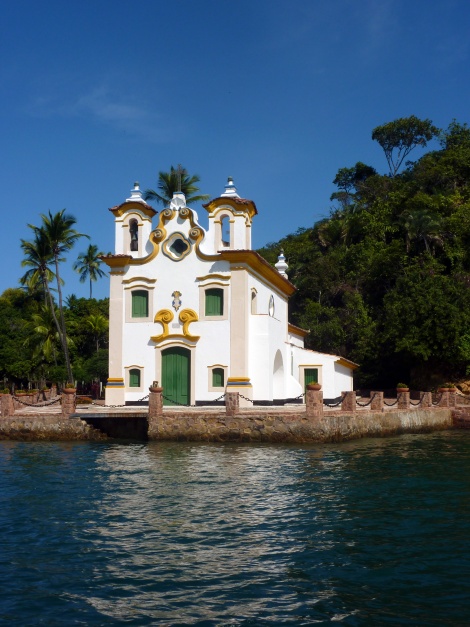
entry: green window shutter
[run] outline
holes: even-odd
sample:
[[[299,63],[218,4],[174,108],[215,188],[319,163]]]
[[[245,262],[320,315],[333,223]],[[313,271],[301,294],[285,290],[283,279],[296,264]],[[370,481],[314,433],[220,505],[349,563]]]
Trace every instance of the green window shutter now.
[[[215,387],[224,387],[224,370],[221,368],[215,368],[212,372],[212,386]]]
[[[137,290],[132,292],[132,318],[144,317],[148,317],[148,292],[141,290]]]
[[[140,387],[140,370],[136,369],[131,369],[129,372],[129,387]]]
[[[205,291],[205,316],[223,316],[223,290],[218,288],[212,288]]]

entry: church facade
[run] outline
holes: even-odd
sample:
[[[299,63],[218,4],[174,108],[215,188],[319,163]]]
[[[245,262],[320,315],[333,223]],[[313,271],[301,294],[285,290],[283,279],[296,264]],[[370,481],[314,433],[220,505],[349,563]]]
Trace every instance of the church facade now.
[[[187,207],[184,195],[179,192],[174,195],[170,205],[159,213],[144,201],[137,182],[127,201],[111,209],[115,222],[115,253],[102,258],[110,269],[110,320],[109,375],[105,395],[107,405],[133,404],[146,395],[155,380],[162,386],[165,404],[202,405],[219,402],[226,390],[240,392],[240,406],[286,403],[295,399],[300,403],[307,383],[316,381],[322,385],[325,398],[334,398],[353,388],[353,363],[340,357],[304,349],[304,339],[308,333],[288,322],[288,300],[295,290],[286,275],[287,265],[282,254],[274,268],[251,248],[251,227],[257,212],[254,202],[241,198],[230,178],[223,194],[205,205],[209,223],[207,231],[200,226],[196,211]]]

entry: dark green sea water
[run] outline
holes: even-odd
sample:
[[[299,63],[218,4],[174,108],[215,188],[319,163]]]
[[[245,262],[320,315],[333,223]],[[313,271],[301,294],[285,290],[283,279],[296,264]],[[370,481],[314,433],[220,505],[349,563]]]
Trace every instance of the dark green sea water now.
[[[330,445],[302,446],[171,443],[131,444],[87,443],[0,443],[0,625],[307,625],[337,623],[344,625],[470,625],[470,434],[457,431]]]

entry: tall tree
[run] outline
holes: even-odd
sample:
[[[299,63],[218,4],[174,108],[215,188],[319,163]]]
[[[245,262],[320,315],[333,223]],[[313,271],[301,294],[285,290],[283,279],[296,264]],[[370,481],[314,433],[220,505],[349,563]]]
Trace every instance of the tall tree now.
[[[108,329],[108,321],[104,315],[100,314],[90,314],[86,320],[87,324],[91,331],[94,337],[96,344],[96,352],[98,355],[99,349],[99,341],[106,333]]]
[[[195,203],[209,200],[211,196],[204,194],[198,194],[199,190],[197,184],[201,180],[198,175],[189,175],[186,169],[179,166],[175,169],[172,165],[169,172],[160,171],[158,174],[158,191],[151,189],[147,189],[144,194],[144,199],[154,201],[158,204],[167,205],[170,203],[175,192],[180,191],[185,195],[187,205]]]
[[[59,264],[63,259],[63,255],[71,249],[79,238],[88,236],[77,232],[73,227],[76,223],[74,216],[65,213],[65,208],[53,215],[49,210],[47,215],[41,214],[42,222],[42,226],[27,225],[34,231],[36,239],[44,239],[45,243],[49,246],[50,254],[55,266],[55,276],[57,286],[60,322],[59,328],[59,332],[66,365],[69,382],[73,382],[73,376],[67,343],[66,327],[63,310],[63,303]]]
[[[421,120],[415,116],[411,116],[407,118],[401,118],[377,127],[372,130],[372,139],[377,141],[384,151],[390,171],[390,176],[395,177],[403,162],[413,149],[419,146],[425,147],[429,141],[440,133],[440,130],[432,124],[431,119]]]
[[[92,282],[108,274],[100,268],[101,262],[102,264],[100,257],[103,253],[99,251],[97,245],[90,244],[86,252],[84,253],[80,253],[77,260],[73,265],[73,269],[79,273],[80,277],[80,282],[85,282],[87,278],[89,279],[90,295],[90,300],[92,297]]]
[[[25,256],[21,264],[24,267],[29,268],[25,274],[20,278],[20,284],[26,286],[30,290],[36,289],[39,284],[43,291],[45,302],[52,302],[52,297],[50,293],[49,284],[54,280],[55,276],[54,272],[50,269],[50,265],[52,258],[50,247],[44,236],[36,232],[35,238],[31,241],[21,239],[21,247]]]

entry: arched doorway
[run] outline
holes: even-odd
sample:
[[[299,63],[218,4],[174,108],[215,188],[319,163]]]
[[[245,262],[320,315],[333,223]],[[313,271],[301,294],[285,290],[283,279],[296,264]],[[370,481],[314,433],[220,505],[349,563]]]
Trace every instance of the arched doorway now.
[[[163,402],[164,405],[171,405],[178,403],[186,405],[190,405],[190,377],[191,359],[190,350],[178,346],[169,348],[162,350],[162,384],[164,397]]]
[[[284,369],[282,356],[280,351],[278,350],[275,355],[273,370],[273,400],[283,400],[285,396],[284,387]]]

